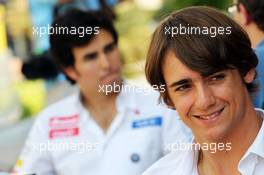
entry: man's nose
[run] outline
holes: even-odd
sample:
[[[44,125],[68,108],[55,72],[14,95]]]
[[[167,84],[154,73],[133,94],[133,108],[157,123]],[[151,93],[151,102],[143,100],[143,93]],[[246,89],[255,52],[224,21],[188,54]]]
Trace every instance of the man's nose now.
[[[101,68],[105,69],[109,69],[110,65],[110,61],[105,53],[102,53],[99,58],[99,63]]]
[[[196,95],[195,104],[197,108],[202,110],[207,109],[211,106],[215,104],[216,100],[216,98],[215,98],[213,90],[209,87],[205,85],[202,86],[197,88]]]

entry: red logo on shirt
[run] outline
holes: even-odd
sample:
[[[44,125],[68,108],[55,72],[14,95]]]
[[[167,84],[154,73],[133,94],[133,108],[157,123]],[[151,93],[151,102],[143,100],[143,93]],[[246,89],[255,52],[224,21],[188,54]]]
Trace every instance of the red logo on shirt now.
[[[49,134],[49,138],[52,139],[58,137],[65,137],[79,135],[79,128],[67,128],[65,129],[60,129],[54,130],[50,130]]]
[[[79,115],[77,114],[75,114],[70,116],[66,116],[52,117],[49,121],[49,125],[50,129],[49,134],[49,138],[52,139],[58,137],[65,137],[79,135],[79,127],[78,129]]]

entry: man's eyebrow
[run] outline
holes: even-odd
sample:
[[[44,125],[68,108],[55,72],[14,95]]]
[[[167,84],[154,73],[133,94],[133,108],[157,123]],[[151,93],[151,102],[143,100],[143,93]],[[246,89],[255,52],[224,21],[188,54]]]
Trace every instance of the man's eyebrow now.
[[[192,80],[188,79],[181,79],[183,80],[176,81],[172,83],[169,87],[171,88],[177,86],[188,83]]]
[[[83,58],[89,58],[94,57],[98,54],[97,53],[96,51],[91,51],[93,52],[89,52],[84,55]]]
[[[114,42],[116,41],[112,41],[104,45],[104,48],[117,44]]]

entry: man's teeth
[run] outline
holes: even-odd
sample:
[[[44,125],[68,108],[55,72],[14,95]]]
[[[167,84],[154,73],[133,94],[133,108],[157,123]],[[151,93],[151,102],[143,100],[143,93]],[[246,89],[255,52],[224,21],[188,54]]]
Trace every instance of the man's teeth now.
[[[222,109],[216,112],[209,115],[205,115],[195,116],[197,117],[201,119],[202,119],[206,120],[211,119],[215,117],[221,113],[224,109],[223,107]]]
[[[199,118],[204,119],[210,119],[215,117],[221,112],[217,111],[219,112],[216,112],[210,115],[200,116],[199,117]]]

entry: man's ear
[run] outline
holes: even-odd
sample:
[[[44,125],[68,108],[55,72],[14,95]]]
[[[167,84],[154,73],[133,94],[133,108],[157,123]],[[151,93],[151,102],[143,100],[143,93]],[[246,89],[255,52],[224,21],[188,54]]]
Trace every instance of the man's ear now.
[[[254,68],[250,69],[244,77],[244,81],[247,83],[252,83],[254,80],[256,76],[256,70],[257,69]]]
[[[241,12],[241,21],[242,19],[241,23],[244,25],[248,25],[251,21],[251,18],[247,10],[243,4],[241,3],[240,2],[238,6],[239,10],[240,14]]]
[[[70,78],[75,81],[77,81],[78,75],[78,74],[75,69],[74,66],[69,66],[63,69],[63,70],[66,75]]]

